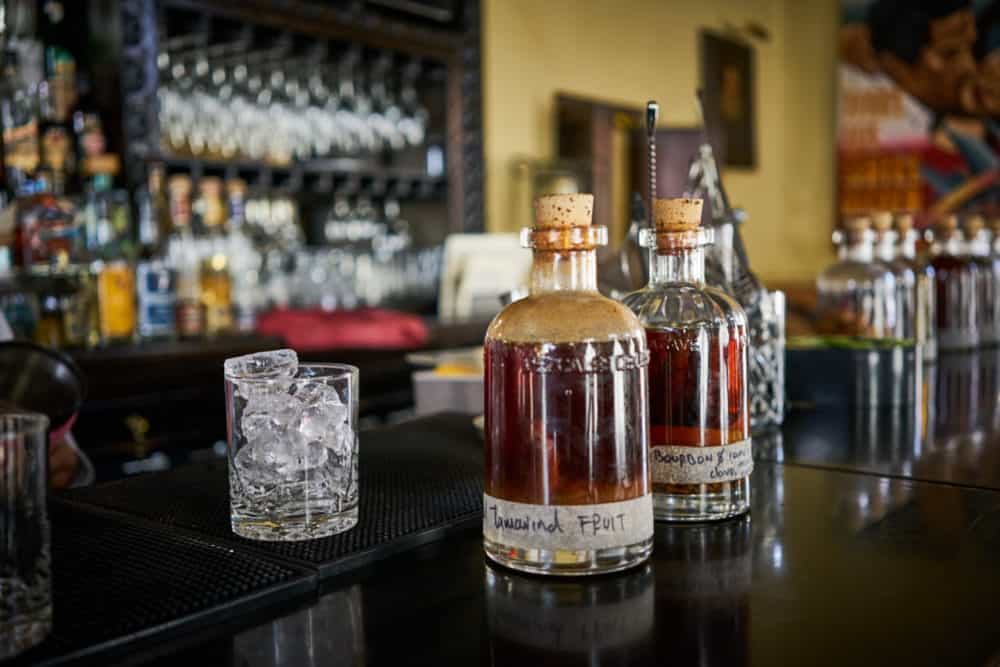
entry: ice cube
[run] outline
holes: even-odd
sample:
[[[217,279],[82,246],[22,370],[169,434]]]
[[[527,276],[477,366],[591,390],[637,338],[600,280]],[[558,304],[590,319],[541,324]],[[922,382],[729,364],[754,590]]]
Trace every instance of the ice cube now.
[[[349,458],[353,452],[355,441],[355,433],[346,419],[336,425],[328,432],[323,440],[323,444],[339,459],[344,460]]]
[[[276,446],[284,435],[285,426],[272,412],[250,411],[244,411],[241,421],[241,430],[247,447],[252,447],[260,451]]]
[[[247,380],[275,379],[283,377],[292,378],[298,373],[298,358],[294,350],[288,349],[281,349],[255,353],[227,359],[224,363],[224,369],[225,377],[234,381]]]
[[[321,404],[328,405],[344,405],[335,387],[321,380],[308,380],[299,382],[295,385],[294,394],[297,399],[303,403],[309,405]]]
[[[277,471],[287,478],[292,477],[296,478],[301,473],[308,473],[326,465],[328,458],[328,451],[320,442],[312,442],[293,447],[287,460],[283,461]]]
[[[234,457],[233,462],[235,478],[243,489],[243,494],[249,497],[259,498],[269,495],[282,483],[283,479],[272,459],[274,454],[266,448],[261,448],[245,446],[238,451]]]
[[[347,419],[347,409],[344,405],[325,403],[317,403],[305,406],[291,423],[291,433],[296,444],[302,445],[313,442],[325,441],[336,428]]]

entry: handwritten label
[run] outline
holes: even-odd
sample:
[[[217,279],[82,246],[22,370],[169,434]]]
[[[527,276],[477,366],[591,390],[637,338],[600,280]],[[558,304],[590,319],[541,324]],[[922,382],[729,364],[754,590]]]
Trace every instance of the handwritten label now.
[[[581,550],[615,548],[637,544],[652,537],[654,530],[651,494],[627,501],[586,505],[537,505],[506,501],[484,494],[484,538],[506,547],[526,549]]]
[[[654,446],[650,448],[651,476],[654,483],[685,484],[718,483],[741,479],[750,475],[753,469],[751,439],[745,440],[721,446],[701,447],[695,446],[672,446],[666,445]]]

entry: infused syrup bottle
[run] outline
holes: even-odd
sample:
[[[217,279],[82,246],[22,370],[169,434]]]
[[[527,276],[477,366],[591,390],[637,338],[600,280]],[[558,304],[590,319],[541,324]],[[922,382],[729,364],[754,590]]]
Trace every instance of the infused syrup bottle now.
[[[992,237],[981,216],[975,215],[964,220],[963,228],[969,261],[977,267],[976,299],[977,323],[980,345],[994,344],[1000,340],[1000,324],[995,319],[995,305],[998,297],[996,284],[994,279],[992,262],[990,258]]]
[[[980,340],[976,305],[979,267],[968,259],[956,216],[951,215],[938,221],[935,226],[930,251],[930,264],[935,273],[936,293],[936,325],[939,350],[967,349],[976,347]]]
[[[648,471],[647,374],[648,355],[642,328],[635,316],[620,304],[597,293],[596,247],[606,242],[606,228],[592,226],[593,195],[577,194],[540,197],[535,203],[535,225],[521,234],[525,245],[533,249],[530,295],[507,306],[491,323],[485,338],[485,444],[484,549],[489,558],[512,569],[545,574],[596,574],[630,567],[647,559],[652,549],[653,521]]]
[[[915,337],[918,344],[922,345],[923,360],[930,361],[937,357],[937,346],[935,322],[936,302],[935,279],[934,270],[928,263],[917,259],[916,243],[919,233],[913,229],[913,218],[911,214],[905,213],[898,216],[895,221],[897,237],[896,255],[891,265],[895,274],[904,277],[911,271],[915,277]],[[899,279],[897,279],[897,289],[900,289]]]
[[[702,199],[659,199],[654,202],[655,230],[645,230],[641,242],[650,249],[650,285],[625,297],[624,303],[636,313],[645,330],[650,355],[649,378],[650,447],[654,513],[657,520],[700,521],[720,519],[748,512],[750,497],[749,476],[753,468],[749,427],[748,397],[746,381],[748,345],[747,320],[740,306],[724,292],[706,286],[704,247],[711,242],[710,230],[700,229]]]

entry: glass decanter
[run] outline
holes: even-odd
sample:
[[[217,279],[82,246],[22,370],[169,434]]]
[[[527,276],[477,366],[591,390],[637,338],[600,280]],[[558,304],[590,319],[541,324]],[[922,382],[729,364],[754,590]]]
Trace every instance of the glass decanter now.
[[[749,476],[753,467],[749,430],[750,422],[746,379],[748,337],[746,316],[738,303],[724,292],[705,285],[705,246],[711,242],[711,231],[700,228],[702,199],[658,199],[654,201],[655,230],[643,230],[642,243],[650,249],[650,281],[647,286],[626,296],[623,302],[637,315],[645,330],[650,356],[649,372],[650,454],[654,515],[659,520],[696,521],[720,519],[748,512],[750,499]]]
[[[966,243],[966,249],[969,259],[977,268],[976,307],[977,326],[979,331],[979,343],[985,345],[1000,342],[1000,321],[996,321],[995,314],[998,297],[998,287],[993,274],[993,263],[991,256],[992,234],[985,226],[983,218],[977,215],[967,218],[964,222],[963,227]]]
[[[935,324],[936,302],[935,279],[934,269],[928,263],[917,258],[916,244],[919,234],[913,227],[913,217],[909,214],[902,214],[896,217],[895,223],[897,240],[895,257],[890,265],[896,276],[911,270],[915,278],[914,328],[910,336],[910,329],[905,329],[906,337],[915,337],[918,344],[922,346],[923,360],[930,361],[937,358],[937,341]]]
[[[936,298],[936,323],[938,346],[940,350],[969,349],[977,346],[979,342],[976,301],[979,268],[976,263],[969,261],[956,216],[950,216],[938,221],[931,236],[930,265],[934,269]]]
[[[844,230],[834,232],[834,242],[839,244],[838,261],[824,270],[817,278],[817,330],[823,334],[831,334],[889,338],[896,334],[896,281],[891,270],[880,262],[874,260],[874,236],[869,218],[862,217],[846,221]]]
[[[560,574],[596,574],[630,567],[647,559],[652,549],[653,522],[648,470],[647,366],[649,358],[642,327],[629,309],[597,292],[596,247],[606,242],[606,228],[591,226],[593,195],[576,194],[544,196],[535,201],[535,226],[522,232],[523,243],[534,250],[529,296],[505,307],[491,323],[485,338],[485,449],[484,548],[488,557],[503,565],[526,572]]]

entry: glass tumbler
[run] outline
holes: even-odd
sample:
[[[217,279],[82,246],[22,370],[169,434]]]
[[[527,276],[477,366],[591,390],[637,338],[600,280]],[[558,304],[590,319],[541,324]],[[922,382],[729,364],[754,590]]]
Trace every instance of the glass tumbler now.
[[[13,656],[40,642],[50,632],[52,615],[49,522],[46,511],[48,417],[33,413],[0,413],[0,495],[2,502],[0,509],[0,660]]]
[[[298,365],[292,372],[266,377],[239,375],[226,368],[227,426],[232,530],[239,536],[257,540],[288,541],[325,537],[351,529],[358,521],[358,442],[356,429],[358,412],[358,369],[349,365],[319,363]]]

